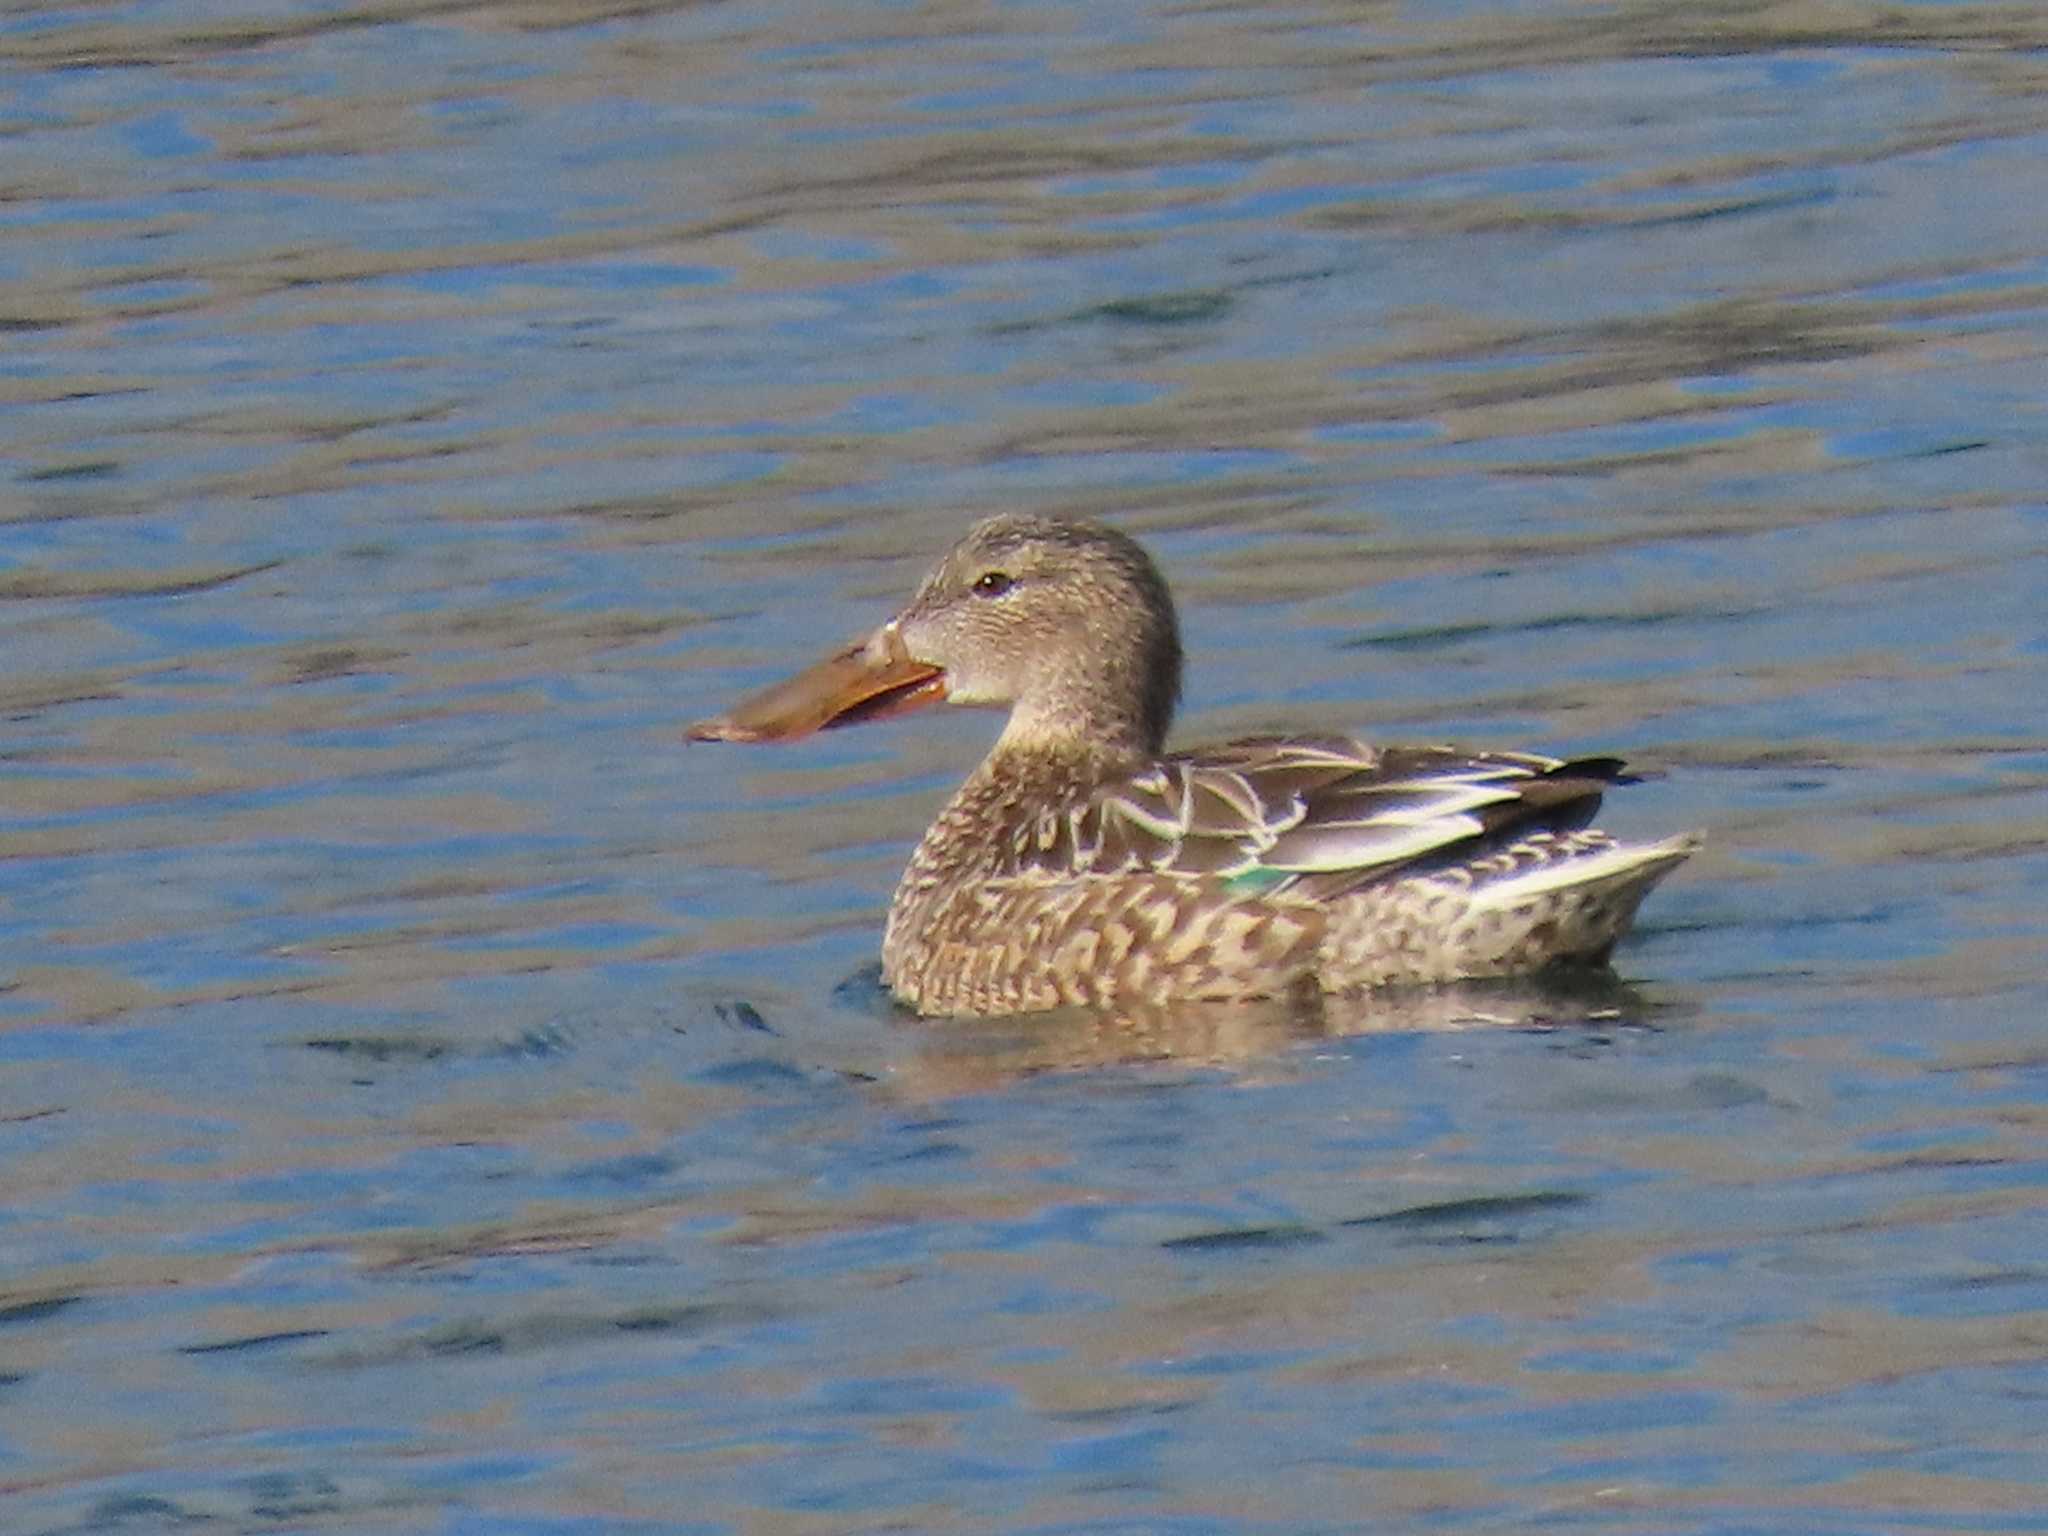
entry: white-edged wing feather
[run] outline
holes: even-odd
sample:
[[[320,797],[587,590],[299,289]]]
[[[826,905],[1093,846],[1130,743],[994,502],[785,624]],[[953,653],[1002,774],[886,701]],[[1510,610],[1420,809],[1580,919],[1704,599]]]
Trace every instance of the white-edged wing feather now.
[[[1446,747],[1376,748],[1344,737],[1304,740],[1257,738],[1169,756],[1071,806],[1044,812],[1018,836],[1009,873],[1057,878],[1147,871],[1245,880],[1259,889],[1299,888],[1305,896],[1329,897],[1496,838],[1507,831],[1582,827],[1621,768],[1611,758],[1568,762],[1529,754],[1468,752]]]

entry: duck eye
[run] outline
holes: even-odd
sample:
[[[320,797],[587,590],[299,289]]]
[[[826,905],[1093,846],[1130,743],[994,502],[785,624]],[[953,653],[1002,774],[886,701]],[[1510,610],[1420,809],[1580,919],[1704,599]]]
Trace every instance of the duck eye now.
[[[994,598],[1003,595],[1015,585],[1015,578],[1002,571],[992,570],[981,574],[972,585],[971,589],[976,595],[986,598]]]

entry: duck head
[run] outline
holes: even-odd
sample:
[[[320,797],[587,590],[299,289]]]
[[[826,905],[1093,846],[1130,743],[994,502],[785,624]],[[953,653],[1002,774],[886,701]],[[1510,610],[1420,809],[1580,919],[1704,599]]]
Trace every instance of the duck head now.
[[[1010,709],[1000,746],[1152,755],[1161,749],[1180,689],[1182,654],[1173,602],[1156,568],[1135,541],[1099,523],[1039,516],[1003,515],[979,523],[936,564],[907,606],[861,641],[687,729],[691,739],[752,742],[791,740],[830,728],[900,715],[939,702]]]

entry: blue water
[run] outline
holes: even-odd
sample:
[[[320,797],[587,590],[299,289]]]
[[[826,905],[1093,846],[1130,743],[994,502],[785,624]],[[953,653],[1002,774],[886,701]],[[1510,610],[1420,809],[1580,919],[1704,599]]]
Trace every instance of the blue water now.
[[[594,1532],[2040,1531],[2048,954],[2048,421],[2041,22],[2024,9],[1920,4],[1889,13],[1438,2],[1363,8],[157,4],[0,20],[0,1531]],[[1704,829],[1707,849],[1653,897],[1608,989],[1361,1003],[1314,1028],[1258,1010],[1183,1010],[1142,1033],[1072,1021],[937,1027],[894,1014],[873,981],[882,914],[909,845],[993,732],[987,716],[936,713],[773,751],[683,745],[681,726],[876,623],[974,517],[1015,507],[1107,517],[1147,542],[1177,588],[1192,660],[1182,737],[1282,728],[1624,755],[1661,775],[1612,798],[1602,822],[1628,836]]]

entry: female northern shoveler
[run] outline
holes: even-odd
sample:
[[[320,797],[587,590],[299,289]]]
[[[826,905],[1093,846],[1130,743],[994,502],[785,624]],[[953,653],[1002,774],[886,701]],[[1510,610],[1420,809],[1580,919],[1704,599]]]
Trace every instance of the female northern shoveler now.
[[[1350,738],[1255,738],[1168,755],[1163,744],[1181,684],[1182,648],[1166,583],[1137,543],[1100,524],[1032,516],[997,516],[978,525],[932,570],[908,606],[864,641],[688,730],[694,740],[777,741],[943,702],[1009,707],[1009,719],[993,749],[924,835],[894,895],[883,944],[883,976],[899,1000],[928,1015],[983,1015],[1361,988],[1511,974],[1558,964],[1602,965],[1648,890],[1699,846],[1692,835],[1631,847],[1587,826],[1607,785],[1629,782],[1618,760],[1368,745]]]

